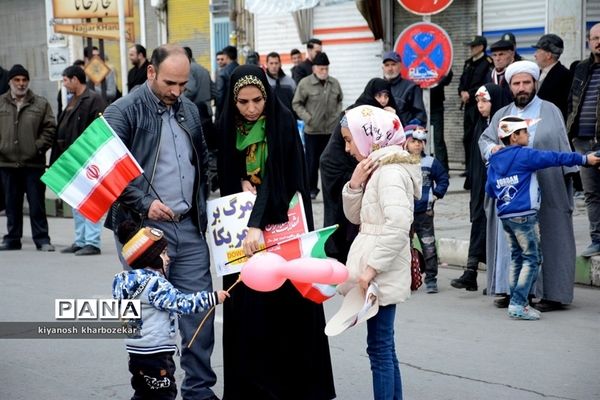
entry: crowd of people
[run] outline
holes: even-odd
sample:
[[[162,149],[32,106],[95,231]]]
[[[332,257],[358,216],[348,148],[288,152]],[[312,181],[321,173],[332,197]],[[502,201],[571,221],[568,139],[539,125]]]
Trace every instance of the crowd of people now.
[[[360,96],[344,111],[342,84],[329,74],[330,61],[319,39],[308,40],[305,60],[298,49],[291,50],[292,77],[283,72],[280,53],[268,53],[262,67],[257,53],[247,65],[238,65],[236,48],[229,45],[217,54],[218,69],[214,83],[208,70],[194,61],[191,49],[171,44],[158,46],[148,60],[145,48],[139,44],[129,48],[128,94],[122,98],[109,81],[98,85],[89,82],[82,68],[95,55],[93,47],[86,50],[85,59],[63,70],[63,85],[68,93],[56,120],[48,101],[32,92],[28,69],[17,63],[8,72],[0,68],[0,90],[6,89],[0,100],[0,176],[8,226],[0,250],[21,250],[24,195],[28,198],[34,243],[39,251],[55,251],[50,239],[41,176],[47,166],[46,151],[52,164],[101,112],[147,174],[132,181],[111,207],[103,225],[112,231],[124,271],[115,277],[112,293],[116,299],[141,298],[144,310],[140,335],[126,340],[135,398],[176,398],[174,372],[175,334],[181,335],[182,398],[216,399],[211,355],[215,342],[212,315],[194,341],[193,334],[210,307],[223,303],[224,399],[335,399],[333,372],[322,305],[306,299],[289,281],[273,292],[257,292],[240,284],[232,293],[213,290],[207,238],[206,202],[211,188],[223,196],[248,190],[257,195],[242,247],[248,257],[259,251],[260,232],[268,225],[286,222],[289,202],[298,191],[303,196],[308,228],[314,229],[311,201],[322,195],[325,225],[340,225],[326,245],[327,254],[348,265],[350,275],[339,291],[377,286],[378,313],[367,321],[367,352],[371,361],[374,399],[402,399],[402,385],[394,341],[395,306],[410,297],[411,242],[418,240],[424,255],[425,290],[430,294],[438,293],[434,219],[435,202],[445,196],[449,181],[447,154],[443,137],[444,89],[452,79],[451,70],[432,93],[431,120],[435,133],[434,156],[425,153],[428,119],[420,87],[401,76],[402,56],[391,50],[382,55],[382,76],[371,79]],[[600,25],[596,24],[589,31],[590,57],[567,69],[558,61],[565,47],[561,38],[553,34],[542,35],[535,46],[535,62],[519,59],[513,34],[506,34],[487,51],[487,38],[478,35],[468,42],[472,54],[465,63],[457,90],[464,110],[465,188],[470,190],[471,235],[466,271],[450,285],[476,292],[479,263],[487,264],[487,294],[514,319],[536,320],[544,313],[572,304],[576,254],[572,219],[574,188],[584,193],[592,240],[581,256],[600,255],[600,171],[596,168],[577,169],[577,165],[598,165],[600,158],[591,153],[599,151]],[[74,212],[74,243],[60,252],[81,255],[101,254],[100,227]],[[237,274],[224,276],[224,289],[236,284]],[[303,137],[298,132],[298,122],[303,121]]]

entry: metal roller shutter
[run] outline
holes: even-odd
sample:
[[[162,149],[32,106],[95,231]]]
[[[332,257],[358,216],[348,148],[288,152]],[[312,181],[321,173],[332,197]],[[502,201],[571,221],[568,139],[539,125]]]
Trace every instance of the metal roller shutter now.
[[[515,35],[517,43],[517,52],[526,57],[533,59],[533,53],[536,51],[532,47],[545,32],[546,18],[546,0],[530,0],[526,1],[520,0],[482,0],[482,21],[483,25],[482,30],[483,34],[488,40],[488,45],[500,39],[501,35],[506,32],[511,32]]]
[[[274,51],[280,54],[284,70],[288,74],[291,67],[290,52],[294,47],[304,52],[306,47],[301,43],[291,14],[279,15],[254,14],[254,20],[255,42],[255,50],[260,54],[262,63],[265,63],[267,54]]]
[[[600,0],[587,0],[586,5],[586,32],[596,23],[600,22]]]
[[[383,46],[381,41],[375,41],[364,19],[356,8],[355,2],[346,0],[332,4],[320,5],[314,8],[314,15],[313,36],[322,40],[324,49],[330,60],[330,74],[340,81],[344,95],[344,107],[352,104],[361,93],[369,79],[382,76],[381,63],[381,57]],[[288,74],[291,67],[289,53],[292,48],[298,48],[305,53],[305,46],[301,44],[291,15],[283,15],[273,16],[256,14],[254,18],[255,26],[255,46],[261,57],[261,63],[265,61],[266,54],[274,50],[280,53],[284,69]]]
[[[354,1],[348,1],[331,5],[316,7],[314,13],[314,35],[323,41],[323,47],[330,60],[330,74],[340,81],[344,96],[344,107],[354,103],[370,79],[376,77],[382,77],[381,60],[383,45],[381,40],[375,41],[367,23],[359,12]]]

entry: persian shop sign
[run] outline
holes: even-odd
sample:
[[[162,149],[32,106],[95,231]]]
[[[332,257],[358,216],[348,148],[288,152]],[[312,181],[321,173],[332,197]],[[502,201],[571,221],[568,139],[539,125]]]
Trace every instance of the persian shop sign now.
[[[119,24],[116,22],[88,22],[90,23],[70,24],[53,24],[54,32],[85,37],[112,40],[119,40],[120,38]],[[133,23],[127,22],[125,25],[125,40],[132,43],[135,42],[134,27]]]
[[[52,0],[54,18],[95,18],[118,17],[118,0]],[[125,17],[133,17],[133,0],[124,0]]]

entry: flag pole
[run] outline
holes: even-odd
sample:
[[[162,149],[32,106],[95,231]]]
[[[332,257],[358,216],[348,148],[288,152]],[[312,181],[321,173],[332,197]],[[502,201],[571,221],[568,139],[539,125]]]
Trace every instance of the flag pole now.
[[[259,252],[265,251],[274,247],[278,246],[283,243],[276,243],[258,250],[253,253],[255,254]],[[244,256],[239,257],[230,261],[224,264],[225,266],[248,257],[249,256],[244,255]]]
[[[143,171],[142,174],[141,174],[145,180],[148,184],[150,188],[154,193],[159,201],[164,204],[165,204],[158,193],[155,189],[151,182],[147,177]],[[178,222],[174,220],[173,217],[169,217],[169,221],[173,223],[173,225],[177,230],[178,228],[178,226],[174,223]]]
[[[311,231],[298,236],[287,239],[279,243],[276,243],[261,249],[260,249],[253,253],[256,253],[261,252],[287,243],[292,241],[297,240],[303,236],[304,235],[312,233],[318,233],[324,231],[333,227],[336,229],[339,227],[339,224],[335,224],[330,226],[321,228],[314,231]],[[248,256],[244,255],[244,256],[239,257],[230,261],[224,264],[225,266],[248,257]]]
[[[204,325],[207,319],[211,316],[214,311],[216,306],[212,306],[200,323],[193,336],[187,346],[188,350],[192,346],[194,341]],[[241,275],[226,291],[229,293],[235,286],[241,282]]]

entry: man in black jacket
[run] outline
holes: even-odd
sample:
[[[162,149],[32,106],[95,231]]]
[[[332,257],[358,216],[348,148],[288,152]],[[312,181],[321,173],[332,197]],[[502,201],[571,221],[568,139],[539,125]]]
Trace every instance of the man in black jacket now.
[[[128,73],[128,77],[127,84],[129,93],[135,88],[140,85],[147,81],[147,69],[149,62],[146,57],[146,49],[141,44],[136,44],[129,49],[128,54],[130,60],[133,66]]]
[[[453,77],[453,72],[451,68],[446,76],[444,76],[437,85],[430,90],[430,122],[433,127],[434,147],[435,158],[441,162],[447,172],[449,171],[447,148],[444,137],[444,101],[446,100],[444,88],[450,84]]]
[[[63,85],[72,96],[65,109],[60,111],[57,123],[57,137],[53,146],[50,161],[54,162],[83,132],[94,119],[106,109],[106,104],[101,95],[87,88],[85,71],[78,66],[69,66],[63,72]],[[101,254],[101,240],[102,222],[93,223],[74,208],[73,216],[75,231],[75,239],[72,245],[62,250],[61,253],[70,253],[78,256],[97,255]]]
[[[132,218],[149,226],[162,230],[168,242],[169,268],[169,281],[178,289],[185,293],[208,290],[212,292],[212,279],[209,267],[210,259],[204,234],[207,224],[206,209],[208,154],[196,105],[182,94],[190,72],[190,62],[183,48],[173,45],[163,45],[153,51],[148,72],[148,81],[137,90],[111,104],[105,111],[105,118],[144,170],[145,177],[139,177],[130,183],[112,206],[104,225],[115,232],[121,221]],[[211,388],[216,383],[216,376],[210,364],[210,358],[214,344],[214,318],[209,318],[190,350],[187,346],[204,315],[195,314],[179,318],[179,329],[182,339],[181,365],[185,372],[185,377],[180,388],[183,400],[212,400],[216,398]],[[118,254],[122,253],[117,239]]]
[[[475,93],[480,87],[486,83],[488,74],[492,65],[491,59],[485,55],[485,50],[487,46],[487,39],[482,36],[476,36],[469,42],[464,44],[470,46],[471,57],[466,60],[463,69],[458,88],[458,92],[464,108],[464,131],[463,142],[465,154],[465,165],[468,165],[470,160],[470,150],[474,127],[477,117],[477,109],[475,97]],[[462,176],[467,176],[466,171]]]
[[[223,108],[225,105],[226,95],[228,91],[230,77],[232,73],[239,65],[237,61],[237,49],[233,46],[226,46],[222,51],[225,65],[221,70],[220,68],[216,81],[216,90],[215,113],[215,122],[219,119]]]
[[[563,40],[558,36],[554,34],[546,34],[539,39],[536,45],[532,46],[536,49],[535,56],[535,60],[541,71],[540,78],[538,82],[537,95],[542,99],[551,102],[559,108],[565,120],[567,119],[568,98],[571,86],[572,79],[570,71],[560,63],[559,58],[564,49]]]
[[[590,30],[588,38],[589,47],[592,53],[588,59],[581,62],[576,67],[569,96],[568,105],[567,131],[576,150],[582,154],[600,150],[600,41],[600,23],[593,25]],[[592,242],[580,255],[587,257],[600,254],[600,171],[595,168],[582,168],[581,173],[585,199],[590,225],[590,234]]]
[[[322,44],[321,40],[314,38],[310,38],[306,45],[307,52],[306,50],[307,55],[306,59],[293,68],[292,77],[297,85],[304,77],[309,76],[313,73],[312,69],[313,65],[313,61],[318,53],[322,52]]]
[[[9,88],[8,81],[8,71],[7,71],[0,66],[0,95],[5,93]]]

